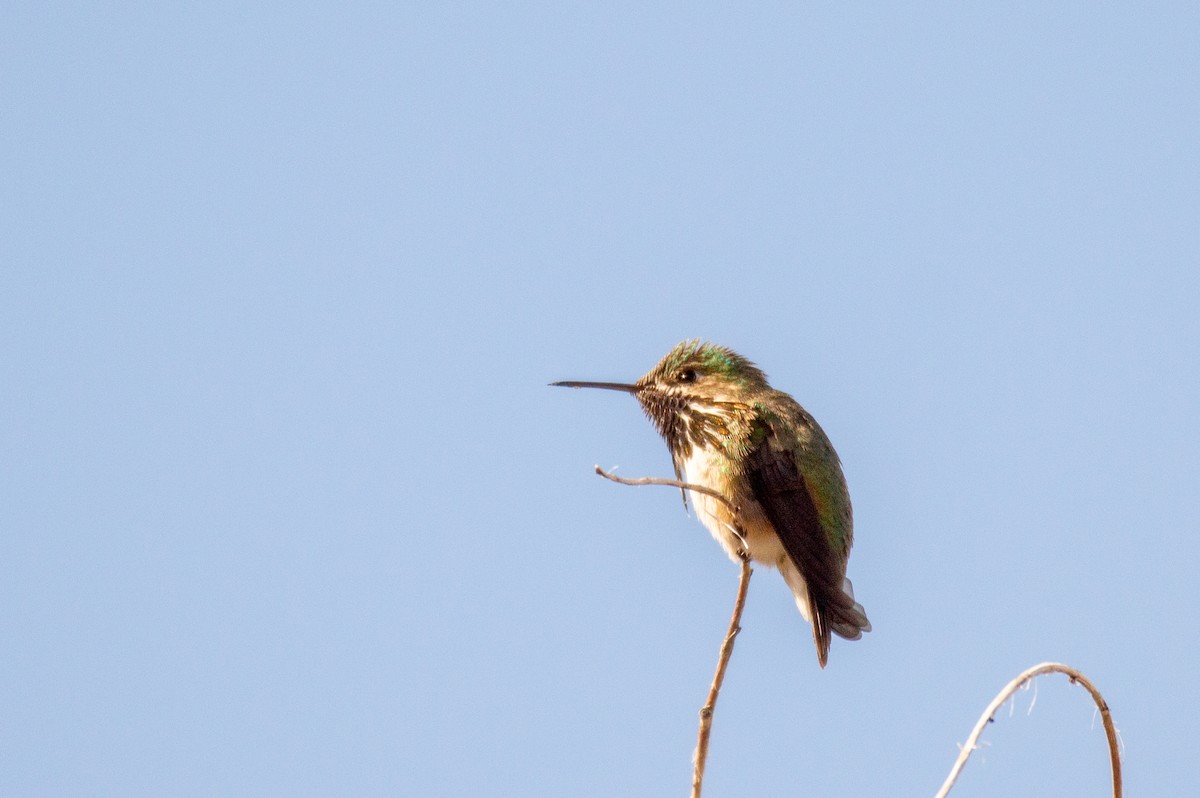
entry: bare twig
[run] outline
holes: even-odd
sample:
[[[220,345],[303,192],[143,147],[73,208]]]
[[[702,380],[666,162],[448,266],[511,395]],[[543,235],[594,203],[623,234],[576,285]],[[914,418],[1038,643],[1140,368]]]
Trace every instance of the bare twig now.
[[[606,471],[596,464],[595,472],[602,477],[621,484],[634,486],[651,485],[668,486],[703,493],[724,503],[731,512],[736,515],[738,510],[725,495],[706,486],[669,479],[652,477],[630,478],[619,477]]]
[[[737,635],[741,632],[740,619],[744,608],[750,577],[752,573],[748,558],[743,556],[741,560],[741,570],[738,590],[733,613],[727,633],[721,645],[717,667],[705,705],[700,709],[700,723],[697,744],[694,755],[694,766],[691,798],[700,798],[704,773],[715,706]]]
[[[973,729],[967,741],[963,746],[947,778],[934,798],[945,798],[955,783],[967,760],[976,747],[983,730],[992,719],[996,711],[1019,689],[1033,678],[1047,673],[1058,672],[1067,675],[1072,683],[1078,682],[1089,692],[1100,713],[1105,730],[1110,753],[1114,798],[1122,798],[1122,777],[1118,741],[1116,731],[1108,705],[1093,684],[1077,670],[1061,663],[1042,663],[1023,672],[1009,683],[988,706]]]
[[[739,509],[724,495],[708,487],[669,479],[648,477],[631,479],[619,477],[607,472],[597,465],[594,470],[601,476],[624,485],[661,485],[699,492],[717,499],[727,507],[734,518],[733,531],[743,543],[743,550],[740,557],[741,569],[735,605],[728,630],[720,648],[717,667],[706,701],[699,714],[700,720],[697,746],[694,753],[694,765],[691,798],[700,798],[715,707],[737,636],[741,630],[740,621],[744,608],[752,569],[750,565],[744,534],[738,521]]]

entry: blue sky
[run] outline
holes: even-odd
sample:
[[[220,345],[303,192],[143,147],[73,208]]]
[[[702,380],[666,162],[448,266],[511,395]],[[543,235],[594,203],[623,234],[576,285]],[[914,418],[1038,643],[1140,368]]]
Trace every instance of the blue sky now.
[[[633,379],[682,338],[705,337],[744,352],[818,417],[844,461],[857,518],[850,574],[876,629],[860,643],[835,640],[825,672],[779,575],[758,569],[715,723],[706,795],[933,795],[982,707],[1020,669],[1050,659],[1080,667],[1107,696],[1122,734],[1129,794],[1195,795],[1191,721],[1200,711],[1196,602],[1200,197],[1200,13],[1193,4],[1011,4],[1002,8],[673,4],[189,5],[8,3],[0,16],[0,539],[0,793],[11,795],[685,795],[697,719],[735,592],[737,570],[669,489],[617,487],[590,473],[596,462],[630,476],[671,474],[667,450],[629,397],[546,388],[551,379]],[[1103,795],[1109,782],[1103,732],[1084,691],[1048,676],[1001,713],[953,795]]]

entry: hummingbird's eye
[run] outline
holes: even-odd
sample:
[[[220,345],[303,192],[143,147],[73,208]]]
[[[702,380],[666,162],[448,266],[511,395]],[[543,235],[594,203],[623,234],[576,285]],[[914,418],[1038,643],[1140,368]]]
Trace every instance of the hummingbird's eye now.
[[[677,380],[682,383],[693,383],[697,378],[697,372],[693,369],[686,369],[679,372],[677,376]]]

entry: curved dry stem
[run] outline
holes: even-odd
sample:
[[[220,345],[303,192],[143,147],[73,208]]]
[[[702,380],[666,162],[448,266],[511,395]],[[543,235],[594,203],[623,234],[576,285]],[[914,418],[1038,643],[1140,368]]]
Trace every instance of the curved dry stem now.
[[[945,798],[956,781],[970,755],[975,749],[983,730],[992,719],[996,711],[1022,686],[1037,676],[1053,672],[1059,672],[1067,675],[1072,683],[1078,682],[1087,690],[1096,704],[1101,716],[1105,730],[1110,753],[1114,798],[1122,798],[1122,782],[1119,747],[1115,726],[1108,706],[1097,689],[1082,673],[1064,664],[1047,662],[1030,668],[1019,675],[1008,684],[987,707],[969,736],[944,783],[934,798]]]

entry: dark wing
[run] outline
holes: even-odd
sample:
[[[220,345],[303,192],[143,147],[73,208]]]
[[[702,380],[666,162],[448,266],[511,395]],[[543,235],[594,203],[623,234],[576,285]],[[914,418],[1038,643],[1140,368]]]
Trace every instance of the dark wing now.
[[[769,433],[750,452],[747,459],[746,473],[751,491],[778,535],[785,550],[807,583],[808,601],[819,662],[822,667],[826,665],[831,636],[830,616],[840,617],[845,610],[853,607],[853,600],[843,592],[844,573],[842,559],[832,547],[829,536],[820,521],[818,510],[792,453],[772,446],[773,434]]]

